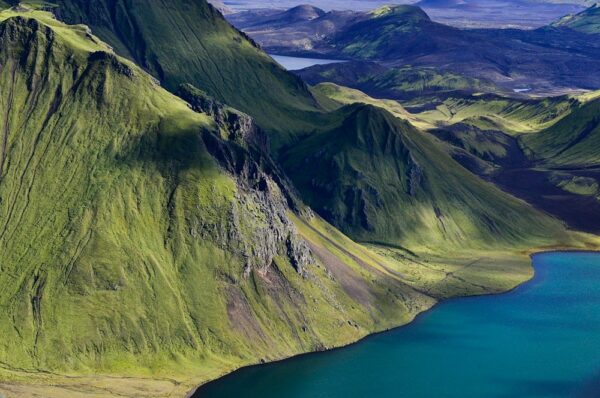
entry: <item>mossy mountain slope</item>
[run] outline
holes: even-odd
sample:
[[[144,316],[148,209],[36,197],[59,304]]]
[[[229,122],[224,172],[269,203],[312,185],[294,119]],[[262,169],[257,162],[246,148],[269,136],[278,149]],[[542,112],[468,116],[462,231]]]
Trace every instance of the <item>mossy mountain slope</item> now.
[[[521,140],[526,149],[531,153],[532,158],[548,165],[578,167],[595,167],[600,165],[600,158],[598,150],[600,149],[600,100],[596,99],[573,108],[571,113],[540,133],[523,136]]]
[[[114,54],[84,27],[63,25],[44,12],[20,10],[0,13],[0,304],[0,372],[28,372],[28,383],[38,374],[53,375],[107,374],[173,380],[173,391],[166,393],[183,395],[195,385],[240,366],[350,342],[370,332],[406,322],[434,301],[397,280],[336,253],[304,238],[295,225],[308,223],[306,216],[294,212],[292,195],[274,170],[268,170],[268,156],[256,157],[262,141],[248,138],[261,132],[246,128],[241,115],[228,114],[229,125],[213,115],[191,111],[188,104],[159,87],[152,78],[136,66]],[[150,396],[154,393],[141,389],[130,396]],[[323,264],[335,264],[336,279]],[[354,251],[360,256],[368,252],[360,247]]]
[[[418,7],[405,5],[385,6],[370,12],[367,18],[351,25],[331,39],[335,46],[345,54],[362,59],[388,59],[399,53],[406,54],[424,54],[432,51],[440,45],[437,33],[442,31],[446,34],[445,40],[452,41],[452,34],[455,30],[432,22],[428,15]]]
[[[560,223],[476,177],[453,160],[432,137],[421,132],[408,123],[395,117],[384,109],[370,105],[355,104],[342,107],[322,131],[317,131],[289,149],[283,156],[285,169],[310,205],[334,225],[358,240],[415,248],[487,247],[540,242],[562,229]]]
[[[117,53],[133,60],[160,80],[167,89],[174,91],[180,84],[189,83],[201,88],[217,99],[251,115],[266,129],[277,127],[282,132],[289,131],[294,122],[293,116],[304,111],[315,111],[315,103],[306,86],[301,80],[281,67],[256,46],[248,37],[231,26],[216,9],[203,0],[116,0],[55,0],[59,7],[55,11],[59,18],[71,24],[80,23],[88,25],[100,38],[114,47]]]

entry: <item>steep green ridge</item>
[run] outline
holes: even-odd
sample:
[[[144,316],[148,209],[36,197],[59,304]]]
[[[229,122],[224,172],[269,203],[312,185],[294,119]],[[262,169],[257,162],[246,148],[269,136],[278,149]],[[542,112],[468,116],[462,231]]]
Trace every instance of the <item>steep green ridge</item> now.
[[[476,177],[453,160],[432,137],[421,132],[408,123],[395,117],[386,110],[372,105],[354,104],[342,108],[333,115],[328,125],[288,149],[283,156],[285,169],[310,205],[333,224],[359,241],[379,242],[387,245],[436,250],[456,248],[521,245],[526,243],[535,245],[558,233],[562,228],[560,223]]]
[[[217,99],[251,115],[266,129],[277,128],[279,134],[290,132],[297,123],[295,116],[307,111],[315,111],[315,104],[305,84],[295,76],[283,69],[262,51],[249,39],[230,25],[223,16],[204,0],[150,0],[146,1],[124,0],[56,0],[58,16],[69,23],[82,23],[88,25],[100,38],[114,47],[117,53],[133,60],[158,78],[167,89],[174,91],[180,84],[189,83],[201,88]]]
[[[577,107],[567,116],[552,126],[539,133],[522,137],[521,142],[531,153],[534,159],[539,160],[548,165],[579,167],[600,166],[600,159],[598,152],[600,145],[600,100],[593,100]]]
[[[475,174],[500,186],[504,191],[563,221],[573,229],[597,233],[600,217],[600,193],[597,188],[600,178],[597,167],[592,166],[556,165],[539,157],[536,161],[535,153],[523,150],[521,140],[533,137],[582,107],[598,98],[597,91],[574,97],[560,97],[545,99],[514,99],[495,96],[470,96],[460,99],[449,98],[434,110],[426,110],[414,115],[396,101],[375,99],[355,90],[326,83],[312,87],[316,97],[331,109],[338,109],[344,104],[363,103],[380,107],[424,130],[442,140],[442,148],[461,165]],[[356,162],[359,170],[368,169],[368,161]],[[409,105],[409,111],[415,111],[428,105]],[[338,105],[324,102],[322,97],[327,97]],[[487,240],[485,244],[490,245],[498,242]],[[358,178],[363,180],[363,172],[358,172]],[[443,246],[448,250],[452,247],[444,242]],[[452,187],[446,187],[447,193],[452,193]],[[385,183],[377,182],[384,189]],[[335,184],[329,184],[332,190]],[[573,123],[566,121],[567,126]]]
[[[82,390],[100,396],[183,396],[192,386],[244,365],[352,342],[370,332],[405,323],[435,302],[386,270],[373,253],[354,243],[301,208],[260,147],[260,133],[245,115],[215,105],[208,114],[191,111],[187,103],[160,88],[152,78],[135,65],[117,56],[83,26],[65,26],[43,11],[0,12],[0,318],[0,390],[14,388],[7,380],[46,385],[43,396],[68,396]],[[52,389],[64,382],[69,386],[58,392]],[[526,270],[515,279],[526,279]]]
[[[600,4],[594,4],[594,5],[578,14],[566,16],[555,22],[550,26],[561,28],[566,28],[589,34],[600,34]]]
[[[172,88],[182,99],[162,89],[155,79],[129,60],[119,57],[84,25],[67,26],[46,12],[20,8],[0,12],[0,293],[0,359],[0,392],[23,396],[65,397],[74,396],[184,396],[193,386],[242,366],[347,344],[371,333],[406,323],[441,298],[504,291],[529,278],[532,272],[524,252],[534,246],[573,243],[561,224],[482,181],[452,161],[435,140],[379,107],[357,104],[345,106],[317,95],[331,112],[306,121],[305,135],[282,152],[284,165],[303,196],[321,215],[369,245],[357,244],[304,206],[275,162],[268,156],[266,134],[249,116],[221,103],[208,89],[187,84]]]
[[[353,24],[351,28],[336,35],[334,42],[336,47],[345,54],[362,59],[367,59],[375,57],[384,59],[393,52],[412,51],[424,51],[435,43],[430,40],[429,34],[423,27],[432,23],[428,15],[418,7],[405,5],[385,6],[372,11],[366,19]]]

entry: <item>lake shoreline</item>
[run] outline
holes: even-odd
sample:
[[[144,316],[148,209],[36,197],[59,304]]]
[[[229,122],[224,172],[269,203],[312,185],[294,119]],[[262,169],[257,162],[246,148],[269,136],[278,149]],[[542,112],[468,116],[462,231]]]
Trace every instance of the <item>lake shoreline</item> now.
[[[320,354],[327,352],[333,352],[345,349],[358,344],[376,336],[413,325],[422,317],[442,305],[461,300],[477,298],[488,296],[498,296],[509,295],[529,284],[533,284],[543,276],[534,266],[534,257],[547,254],[556,253],[584,253],[600,254],[600,250],[571,248],[566,246],[558,246],[551,248],[539,248],[524,252],[530,259],[530,266],[533,271],[531,277],[504,291],[493,293],[472,294],[447,298],[438,301],[430,307],[416,314],[412,319],[405,323],[400,325],[369,333],[353,342],[319,351],[311,351],[272,361],[266,362],[260,362],[240,367],[230,372],[226,372],[220,376],[204,383],[200,385],[195,389],[187,394],[185,398],[203,398],[195,395],[200,393],[200,389],[225,377],[234,376],[237,372],[251,368],[260,367],[266,365],[271,365],[287,361],[297,360],[308,356]]]

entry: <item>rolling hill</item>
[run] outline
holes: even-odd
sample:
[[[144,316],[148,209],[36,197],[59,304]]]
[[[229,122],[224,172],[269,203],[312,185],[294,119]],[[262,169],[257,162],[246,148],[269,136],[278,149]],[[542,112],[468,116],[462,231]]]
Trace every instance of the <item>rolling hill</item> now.
[[[549,128],[539,133],[522,137],[522,142],[533,158],[549,166],[580,168],[592,168],[600,166],[600,158],[597,153],[600,146],[600,100],[593,100],[577,107],[568,115]]]
[[[308,83],[314,85],[325,82],[332,83],[358,89],[378,98],[386,98],[412,102],[421,100],[429,105],[447,97],[457,96],[461,97],[479,93],[501,93],[505,91],[490,81],[482,79],[470,78],[458,73],[441,71],[431,67],[415,67],[409,66],[388,68],[376,62],[362,61],[350,61],[350,62],[316,65],[295,72]]]

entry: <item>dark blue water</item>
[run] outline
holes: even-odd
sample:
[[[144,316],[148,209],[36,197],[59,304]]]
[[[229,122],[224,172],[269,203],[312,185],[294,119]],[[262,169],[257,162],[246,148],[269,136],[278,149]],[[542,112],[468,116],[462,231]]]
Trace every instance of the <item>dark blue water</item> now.
[[[408,326],[370,337],[353,346],[329,352],[306,355],[282,362],[244,369],[204,386],[196,393],[195,398],[245,397],[278,398],[425,397],[429,398],[508,397],[600,397],[600,254],[586,253],[549,253],[534,256],[535,279],[508,294],[458,299],[443,303],[421,316]]]

